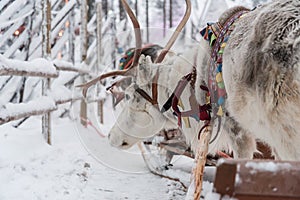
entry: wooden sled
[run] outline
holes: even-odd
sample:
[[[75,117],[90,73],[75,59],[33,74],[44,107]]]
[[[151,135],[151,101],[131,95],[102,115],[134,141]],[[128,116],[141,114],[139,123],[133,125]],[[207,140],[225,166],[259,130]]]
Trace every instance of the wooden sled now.
[[[221,196],[228,196],[240,200],[300,200],[300,162],[291,162],[267,160],[228,160],[222,159],[218,164],[214,184],[215,192],[221,194]]]

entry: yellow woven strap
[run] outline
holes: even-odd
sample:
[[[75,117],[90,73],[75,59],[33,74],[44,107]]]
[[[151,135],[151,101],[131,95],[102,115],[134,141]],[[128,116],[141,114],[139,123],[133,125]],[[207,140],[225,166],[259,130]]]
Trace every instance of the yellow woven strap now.
[[[182,117],[183,120],[186,128],[191,128],[190,121],[189,122],[189,117]],[[178,104],[184,111],[184,106],[180,98]]]

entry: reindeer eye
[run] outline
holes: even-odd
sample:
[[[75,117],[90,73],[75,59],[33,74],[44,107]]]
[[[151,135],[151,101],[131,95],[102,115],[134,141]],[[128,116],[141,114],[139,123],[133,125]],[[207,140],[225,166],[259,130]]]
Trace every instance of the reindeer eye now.
[[[130,99],[130,96],[127,94],[125,94],[125,99],[128,100]]]

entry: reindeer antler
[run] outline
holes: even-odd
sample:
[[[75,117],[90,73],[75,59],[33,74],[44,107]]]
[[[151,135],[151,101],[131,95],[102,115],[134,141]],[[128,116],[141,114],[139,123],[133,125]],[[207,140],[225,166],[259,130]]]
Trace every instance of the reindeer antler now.
[[[108,77],[120,75],[120,76],[124,76],[133,75],[130,72],[132,68],[137,66],[138,65],[138,61],[141,54],[142,48],[141,50],[142,42],[140,27],[139,23],[128,4],[125,0],[121,0],[124,7],[132,22],[134,28],[135,36],[136,47],[135,50],[133,61],[131,66],[124,70],[119,70],[113,71],[103,74],[96,78],[84,84],[79,85],[76,87],[83,87],[83,96],[86,97],[87,91],[91,86],[95,84],[99,81],[103,79]]]
[[[82,91],[84,97],[86,97],[87,91],[91,86],[95,84],[99,81],[105,78],[113,76],[118,76],[118,75],[122,76],[126,76],[130,70],[130,68],[129,68],[125,70],[119,70],[113,71],[103,74],[96,78],[90,81],[80,85],[75,86],[77,87],[81,87],[83,88]]]
[[[191,12],[191,2],[190,0],[186,0],[186,11],[184,15],[184,16],[169,40],[165,47],[155,61],[155,63],[159,63],[162,62],[168,52],[172,46],[175,42],[178,36],[184,27],[190,16]]]
[[[128,68],[130,68],[134,67],[138,65],[139,58],[141,54],[142,50],[141,48],[142,46],[142,39],[141,35],[140,26],[138,21],[136,17],[133,13],[127,2],[125,0],[121,0],[123,5],[133,24],[135,34],[135,38],[136,46],[133,61],[132,65]]]

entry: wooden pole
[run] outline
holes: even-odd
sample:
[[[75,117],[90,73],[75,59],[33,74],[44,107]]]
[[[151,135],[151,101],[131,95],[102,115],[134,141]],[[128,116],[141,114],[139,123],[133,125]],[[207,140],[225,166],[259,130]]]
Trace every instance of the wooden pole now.
[[[87,4],[88,4],[87,0],[82,0],[81,3],[81,25],[80,29],[81,45],[81,61],[84,66],[87,67],[87,58],[88,40],[88,34],[87,30],[88,16],[88,8]],[[87,120],[86,122],[87,116],[87,104],[84,98],[81,102],[80,107],[80,114],[81,124],[86,127],[87,125]],[[82,81],[82,82],[86,82],[84,75],[81,77]]]
[[[194,171],[194,179],[195,187],[194,196],[194,200],[199,200],[202,189],[203,181],[204,170],[206,162],[206,158],[208,153],[208,149],[209,143],[211,137],[212,131],[211,125],[208,125],[200,134],[200,138],[195,159],[196,165]]]
[[[112,34],[111,38],[112,42],[111,41],[112,49],[113,49],[111,53],[111,57],[113,61],[113,67],[114,69],[118,68],[116,66],[116,50],[115,52],[116,46],[116,38],[117,40],[116,35],[116,16],[114,15],[112,15],[110,19],[110,25],[112,33],[111,36]]]
[[[51,45],[50,41],[51,21],[51,5],[50,0],[42,0],[42,57],[48,59],[52,58],[51,57]],[[48,113],[42,116],[42,133],[48,144],[51,144],[51,114],[49,111]],[[47,79],[42,79],[42,96],[47,96],[48,93],[50,88],[50,78],[45,78]]]
[[[97,63],[98,67],[96,68],[97,70],[97,72],[95,73],[99,74],[99,69],[101,65],[101,56],[102,46],[101,48],[102,44],[102,33],[101,35],[102,27],[102,4],[101,2],[97,2],[96,6],[97,12],[96,11],[97,21]]]
[[[72,63],[73,65],[75,62],[75,47],[74,43],[75,39],[75,20],[74,15],[75,17],[74,6],[73,8],[70,15],[69,16],[69,30],[68,28],[69,32],[69,59]]]
[[[96,74],[98,74],[100,73],[100,69],[102,57],[102,33],[101,35],[102,29],[102,6],[101,2],[98,2],[96,5],[97,13],[96,11],[97,17],[97,63]],[[98,103],[97,108],[98,106],[98,113],[100,121],[100,122],[102,125],[104,121],[103,110],[103,100],[99,100]],[[99,94],[101,92],[99,87],[97,87],[97,93]],[[120,20],[121,18],[121,13],[120,15]]]

